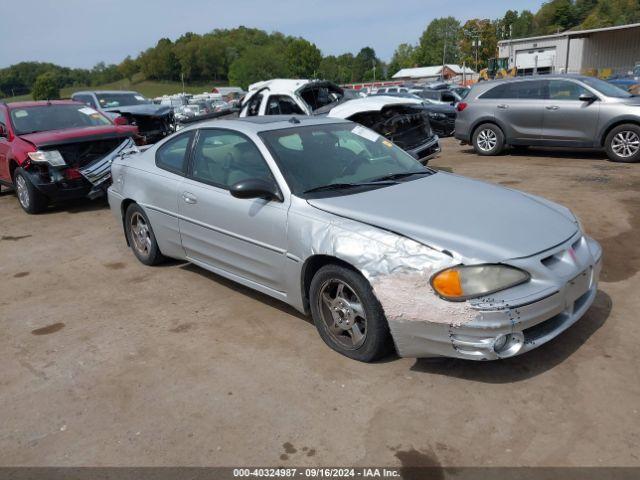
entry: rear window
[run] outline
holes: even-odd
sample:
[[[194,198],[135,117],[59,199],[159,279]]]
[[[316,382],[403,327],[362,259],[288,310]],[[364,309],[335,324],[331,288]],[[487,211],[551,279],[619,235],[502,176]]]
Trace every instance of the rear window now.
[[[96,110],[87,106],[78,104],[52,104],[48,105],[11,109],[11,121],[17,135],[64,129],[111,125],[110,121]]]
[[[498,85],[480,96],[485,99],[547,99],[548,82],[544,79],[539,81],[532,81],[510,82]]]

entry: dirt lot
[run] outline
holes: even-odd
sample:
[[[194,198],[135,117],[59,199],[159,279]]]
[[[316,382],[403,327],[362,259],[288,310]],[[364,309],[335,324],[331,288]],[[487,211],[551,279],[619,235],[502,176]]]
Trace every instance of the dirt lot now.
[[[127,248],[120,228],[104,204],[74,204],[35,217],[24,214],[11,194],[0,195],[0,366],[0,465],[447,465],[615,465],[640,466],[640,376],[638,367],[640,336],[640,165],[612,165],[600,155],[533,151],[490,159],[480,158],[451,139],[443,141],[444,153],[431,165],[544,196],[567,205],[579,215],[587,232],[603,243],[605,259],[601,290],[590,312],[566,333],[535,351],[508,361],[483,363],[449,360],[390,359],[374,365],[359,364],[338,355],[323,344],[310,322],[285,305],[186,264],[173,263],[155,269],[141,265]]]

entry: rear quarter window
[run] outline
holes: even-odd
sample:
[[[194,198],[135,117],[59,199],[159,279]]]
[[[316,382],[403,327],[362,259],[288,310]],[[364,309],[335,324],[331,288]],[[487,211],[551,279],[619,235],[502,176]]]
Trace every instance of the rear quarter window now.
[[[193,136],[193,131],[189,132],[178,136],[168,141],[159,148],[156,153],[156,166],[162,169],[178,175],[186,176],[187,158]]]

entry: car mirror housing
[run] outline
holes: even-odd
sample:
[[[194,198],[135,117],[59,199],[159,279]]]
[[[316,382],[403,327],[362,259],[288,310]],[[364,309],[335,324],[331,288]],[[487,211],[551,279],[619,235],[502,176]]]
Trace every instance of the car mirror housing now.
[[[128,119],[122,116],[118,116],[113,119],[114,124],[120,126],[129,125]]]
[[[580,95],[579,100],[584,102],[588,102],[590,103],[594,102],[598,99],[595,95],[583,93],[583,94]]]
[[[249,199],[254,198],[264,198],[270,200],[284,201],[282,195],[276,184],[272,181],[268,181],[261,179],[248,179],[238,182],[231,186],[230,191],[231,195],[237,198]]]

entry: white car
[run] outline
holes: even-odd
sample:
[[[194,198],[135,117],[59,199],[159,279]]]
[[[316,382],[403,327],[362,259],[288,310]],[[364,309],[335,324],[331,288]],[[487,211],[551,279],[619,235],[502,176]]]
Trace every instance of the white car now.
[[[325,115],[331,118],[345,119],[353,121],[373,130],[394,143],[425,164],[440,151],[438,136],[434,134],[430,126],[427,113],[419,100],[382,96],[351,99],[345,98],[343,89],[331,82],[325,81],[298,79],[275,79],[250,85],[248,94],[244,97],[239,117],[246,117],[268,115]]]

